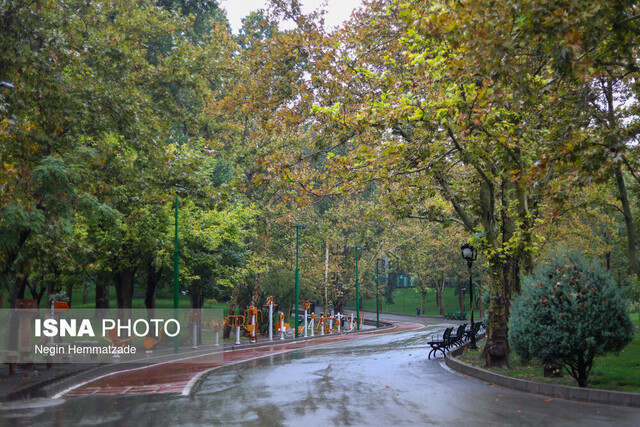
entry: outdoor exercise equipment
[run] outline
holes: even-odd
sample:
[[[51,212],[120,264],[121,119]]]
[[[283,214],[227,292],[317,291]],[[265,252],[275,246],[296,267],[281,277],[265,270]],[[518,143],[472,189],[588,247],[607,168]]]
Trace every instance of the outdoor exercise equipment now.
[[[192,347],[197,349],[198,343],[199,331],[203,323],[204,319],[203,313],[202,313],[201,309],[193,309],[185,313],[188,322],[191,329],[192,335]]]
[[[101,337],[111,343],[111,346],[118,348],[124,348],[124,344],[132,340],[135,336],[124,338],[119,338],[117,330],[118,329],[114,328],[108,330],[107,334],[108,335]],[[117,352],[113,352],[113,358],[120,358],[120,354]]]
[[[314,333],[315,325],[317,317],[316,318],[315,313],[312,312],[311,315],[311,322],[310,324],[311,336],[314,337]]]
[[[275,304],[273,296],[269,296],[266,301],[265,306],[269,307],[269,340],[273,342],[273,311],[277,304]]]
[[[230,315],[225,319],[225,323],[231,328],[236,328],[236,345],[240,345],[240,328],[244,326],[245,320],[245,315]]]
[[[215,346],[219,346],[219,334],[220,330],[224,324],[224,321],[220,319],[216,318],[212,318],[208,320],[208,324],[209,324],[211,329],[215,332]]]
[[[304,305],[304,335],[305,339],[308,335],[307,333],[308,325],[308,310],[310,309],[311,305],[310,301],[305,300],[300,302]],[[295,326],[298,327],[298,325]],[[297,306],[296,309],[297,311]],[[313,337],[313,332],[312,335]]]
[[[258,316],[258,314],[262,322],[262,311],[257,309],[257,307],[251,306],[245,312],[245,323],[244,328],[249,332],[250,338],[250,343],[254,343],[257,342]]]
[[[153,338],[148,336],[144,338],[143,344],[146,350],[146,353],[152,353],[153,348],[161,341],[162,333],[163,328],[160,328],[158,338],[156,339]]]
[[[285,323],[284,320],[285,317],[283,312],[281,311],[280,310],[279,322],[276,326],[276,330],[280,332],[281,334],[280,340],[284,340],[285,338],[285,334],[289,328],[289,323]]]
[[[338,333],[341,333],[341,330],[342,320],[345,316],[343,314],[339,313],[335,315],[337,328]]]

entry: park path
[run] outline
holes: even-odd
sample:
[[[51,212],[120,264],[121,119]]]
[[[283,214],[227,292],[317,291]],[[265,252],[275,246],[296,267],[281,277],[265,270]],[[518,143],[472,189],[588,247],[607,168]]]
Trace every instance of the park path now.
[[[78,385],[60,393],[60,396],[76,396],[99,395],[109,396],[143,394],[157,394],[178,393],[188,395],[197,378],[206,372],[220,367],[258,358],[280,354],[299,349],[303,349],[384,334],[404,332],[422,328],[424,324],[396,321],[391,321],[392,328],[366,330],[361,332],[327,336],[311,339],[301,339],[280,344],[276,341],[271,345],[263,345],[233,350],[225,350],[221,361],[219,353],[211,355],[203,355],[190,358],[188,362],[168,362],[119,372]]]

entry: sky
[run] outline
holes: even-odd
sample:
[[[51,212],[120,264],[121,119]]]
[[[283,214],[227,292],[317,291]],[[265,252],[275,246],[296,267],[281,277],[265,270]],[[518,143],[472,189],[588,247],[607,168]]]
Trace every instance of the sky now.
[[[328,27],[336,27],[348,18],[353,10],[362,4],[362,0],[301,0],[303,13],[308,13],[319,8],[326,2],[326,9],[328,13],[325,17],[325,22]],[[252,11],[264,8],[267,2],[263,0],[221,0],[222,7],[226,9],[228,18],[231,26],[234,33],[237,34],[241,25],[241,20]],[[286,25],[281,25],[282,29],[291,28]]]

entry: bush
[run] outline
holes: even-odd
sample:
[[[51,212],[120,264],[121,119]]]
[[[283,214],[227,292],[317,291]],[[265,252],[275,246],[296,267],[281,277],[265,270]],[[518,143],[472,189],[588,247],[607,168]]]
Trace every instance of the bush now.
[[[610,276],[595,264],[586,264],[577,254],[566,258],[556,258],[550,265],[537,268],[532,274],[524,279],[523,293],[513,302],[509,335],[509,341],[513,351],[524,357],[534,357],[545,363],[557,361],[562,363],[566,371],[576,379],[580,387],[586,387],[593,362],[595,356],[610,352],[620,352],[633,338],[634,329],[625,303]]]

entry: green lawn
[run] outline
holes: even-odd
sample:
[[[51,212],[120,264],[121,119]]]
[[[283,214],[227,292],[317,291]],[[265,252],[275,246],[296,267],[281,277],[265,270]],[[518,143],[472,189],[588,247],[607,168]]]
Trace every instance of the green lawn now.
[[[416,308],[421,307],[421,295],[411,288],[399,288],[393,290],[393,296],[394,304],[387,304],[382,296],[382,311],[385,312],[399,314],[416,314]],[[454,288],[445,288],[443,294],[444,310],[445,314],[449,312],[455,312],[459,311],[458,297],[454,293]],[[439,316],[439,311],[436,305],[436,295],[434,290],[428,293],[425,305],[425,316]],[[375,299],[363,299],[362,305],[364,310],[376,311]],[[467,309],[467,319],[470,319],[470,313],[468,313],[469,303],[469,297],[467,293],[465,296],[465,309]],[[347,301],[347,307],[355,310],[355,300]],[[474,314],[475,319],[479,320],[479,311],[475,309]]]
[[[82,303],[82,292],[79,290],[74,290],[72,296],[71,307],[76,308],[91,309],[95,307],[95,292],[90,292],[86,298],[86,303]],[[156,299],[156,308],[173,308],[173,295],[169,296],[161,296]],[[225,316],[228,311],[228,305],[225,303],[209,303],[205,301],[205,308],[224,309]],[[190,308],[190,301],[189,296],[180,294],[179,297],[179,308]],[[145,308],[143,297],[134,297],[132,301],[132,308]],[[110,293],[110,307],[115,308],[117,305],[115,288],[111,286]],[[47,308],[48,305],[45,294],[41,301],[40,308]],[[3,299],[3,304],[6,304],[6,295]]]
[[[640,392],[640,329],[636,329],[636,333],[632,342],[619,354],[612,354],[596,357],[589,379],[589,387],[592,388],[613,390],[629,392]],[[506,369],[491,369],[495,372],[518,378],[541,382],[572,386],[577,386],[577,382],[566,371],[562,378],[544,378],[542,364],[535,361],[523,362],[518,355],[511,353],[510,358],[510,367]],[[463,361],[484,368],[484,361],[476,359],[483,348],[485,341],[478,341],[478,350],[467,350],[462,357]],[[634,323],[638,324],[637,318]]]

